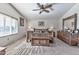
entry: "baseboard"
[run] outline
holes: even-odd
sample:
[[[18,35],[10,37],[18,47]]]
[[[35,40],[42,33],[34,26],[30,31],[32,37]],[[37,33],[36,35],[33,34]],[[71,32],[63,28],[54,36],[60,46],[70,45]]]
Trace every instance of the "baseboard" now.
[[[14,43],[19,40],[20,40],[25,37],[27,36],[25,35],[24,35],[18,39],[15,40],[9,43],[8,43],[2,47],[7,47],[7,46],[12,44],[13,43]]]

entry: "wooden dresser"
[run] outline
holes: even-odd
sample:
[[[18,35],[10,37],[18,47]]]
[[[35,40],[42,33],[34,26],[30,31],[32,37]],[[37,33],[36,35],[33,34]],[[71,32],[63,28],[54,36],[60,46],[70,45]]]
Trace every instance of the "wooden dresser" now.
[[[61,31],[58,31],[57,33],[57,37],[61,40],[69,44],[69,45],[76,46],[78,43],[78,35],[77,34],[71,35],[70,33]]]
[[[78,36],[78,42],[77,40],[78,43],[78,47],[79,45],[79,32],[77,36]]]

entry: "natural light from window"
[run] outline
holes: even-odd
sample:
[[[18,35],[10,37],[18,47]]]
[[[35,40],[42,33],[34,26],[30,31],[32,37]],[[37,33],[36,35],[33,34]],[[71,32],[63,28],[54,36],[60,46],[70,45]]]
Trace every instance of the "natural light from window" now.
[[[14,34],[18,33],[18,20],[14,18],[1,14],[0,15],[0,37],[8,35]]]

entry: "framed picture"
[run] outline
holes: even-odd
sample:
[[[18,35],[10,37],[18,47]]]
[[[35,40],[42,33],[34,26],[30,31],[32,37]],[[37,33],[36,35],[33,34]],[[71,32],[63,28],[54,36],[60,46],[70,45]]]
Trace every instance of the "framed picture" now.
[[[44,21],[39,21],[38,24],[38,26],[44,26],[44,24],[45,26]]]
[[[20,26],[24,26],[24,18],[20,17]]]

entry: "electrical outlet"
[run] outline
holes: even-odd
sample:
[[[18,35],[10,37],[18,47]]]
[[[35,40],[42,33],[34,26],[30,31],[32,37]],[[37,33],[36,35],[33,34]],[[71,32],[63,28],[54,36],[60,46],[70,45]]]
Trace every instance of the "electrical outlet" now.
[[[9,38],[8,39],[9,41]]]

